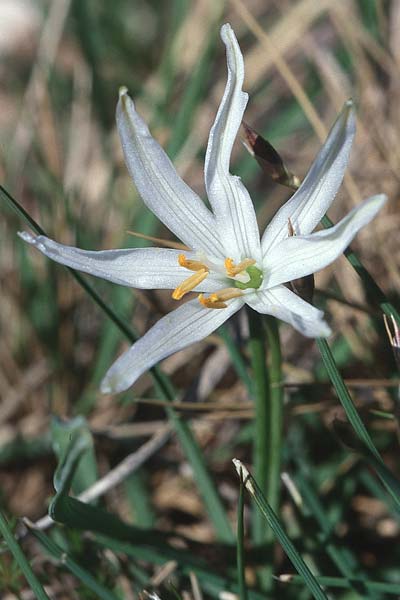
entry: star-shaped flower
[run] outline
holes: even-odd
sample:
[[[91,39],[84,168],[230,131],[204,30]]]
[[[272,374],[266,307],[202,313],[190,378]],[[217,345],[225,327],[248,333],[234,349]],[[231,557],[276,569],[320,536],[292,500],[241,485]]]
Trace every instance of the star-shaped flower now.
[[[311,337],[329,336],[330,330],[320,311],[285,287],[286,283],[323,269],[341,254],[361,228],[372,220],[386,200],[384,195],[374,196],[358,206],[331,229],[311,233],[329,208],[342,181],[355,131],[355,123],[351,102],[347,102],[300,188],[278,211],[267,227],[261,239],[251,198],[239,177],[230,174],[229,166],[232,147],[242,120],[248,97],[242,90],[244,75],[243,57],[232,28],[227,23],[220,31],[227,53],[228,78],[224,95],[209,137],[205,161],[205,183],[211,211],[179,176],[162,148],[152,137],[146,125],[137,112],[125,88],[121,89],[117,110],[117,123],[128,169],[141,196],[149,209],[190,249],[186,251],[160,248],[124,249],[96,252],[65,246],[43,236],[35,237],[23,231],[20,236],[50,258],[65,265],[126,286],[150,289],[173,289],[172,297],[177,301],[193,290],[199,296],[182,304],[161,319],[112,365],[102,381],[101,390],[106,393],[123,391],[133,384],[142,373],[164,358],[208,336],[245,304],[262,314],[269,314],[289,323],[304,335]]]

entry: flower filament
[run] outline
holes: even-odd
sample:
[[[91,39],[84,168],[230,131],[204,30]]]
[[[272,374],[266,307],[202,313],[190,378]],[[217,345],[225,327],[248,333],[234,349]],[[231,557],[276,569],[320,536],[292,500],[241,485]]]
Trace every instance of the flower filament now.
[[[198,297],[200,303],[207,308],[221,309],[227,307],[227,301],[244,295],[242,291],[249,288],[256,289],[260,287],[263,279],[263,272],[255,266],[256,260],[247,257],[236,265],[232,258],[226,258],[224,262],[224,266],[227,277],[232,281],[234,287],[230,287],[224,288],[217,292],[212,293],[206,298],[202,292]],[[179,301],[183,296],[192,291],[208,276],[210,269],[206,264],[198,260],[191,259],[187,259],[184,254],[179,254],[178,259],[178,264],[194,273],[186,279],[173,291],[172,298]]]
[[[242,296],[243,294],[241,291],[235,288],[226,288],[216,292],[212,293],[209,297],[205,298],[203,294],[199,294],[198,298],[200,303],[207,308],[221,309],[227,307],[226,301],[235,298]]]

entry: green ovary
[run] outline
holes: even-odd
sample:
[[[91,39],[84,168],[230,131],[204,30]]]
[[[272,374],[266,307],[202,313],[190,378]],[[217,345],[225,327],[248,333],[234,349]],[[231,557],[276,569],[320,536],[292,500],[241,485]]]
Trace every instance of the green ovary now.
[[[235,280],[234,283],[235,287],[242,289],[248,289],[250,288],[257,289],[261,286],[263,279],[263,272],[258,268],[254,266],[249,266],[245,271],[250,277],[249,281],[245,283],[239,282],[241,281]]]

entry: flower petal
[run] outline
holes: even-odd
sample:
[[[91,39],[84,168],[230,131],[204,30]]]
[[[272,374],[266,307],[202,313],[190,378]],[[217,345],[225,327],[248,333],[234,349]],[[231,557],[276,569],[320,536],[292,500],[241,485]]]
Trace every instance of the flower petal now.
[[[246,296],[246,303],[259,313],[272,315],[290,324],[306,337],[326,337],[331,334],[331,330],[323,317],[324,313],[310,304],[306,302],[294,293],[284,286],[277,286],[277,287],[262,291]]]
[[[134,103],[128,95],[126,88],[121,88],[116,117],[126,163],[131,176],[143,200],[147,206],[175,235],[191,248],[204,251],[208,254],[221,257],[223,253],[221,243],[217,234],[215,220],[213,216],[202,201],[179,176],[170,160],[162,148],[151,135],[147,126],[135,109]]]
[[[128,350],[117,359],[105,376],[101,384],[101,392],[106,393],[116,393],[127,389],[147,370],[166,357],[206,337],[221,325],[244,304],[242,299],[236,299],[230,302],[226,309],[208,309],[202,306],[196,298],[186,303],[162,318],[142,337]]]
[[[370,198],[352,210],[349,214],[333,227],[305,236],[295,236],[287,238],[272,248],[268,254],[266,262],[266,271],[264,284],[267,288],[311,274],[322,269],[334,261],[347,247],[361,228],[369,223],[383,206],[387,199],[383,193]]]
[[[226,46],[227,55],[228,77],[224,95],[213,126],[210,132],[205,162],[205,182],[208,195],[217,223],[218,230],[227,255],[237,261],[247,258],[261,259],[260,238],[256,217],[252,201],[246,189],[239,178],[229,173],[230,158],[233,144],[237,134],[248,99],[248,95],[242,91],[244,72],[243,58],[234,33],[229,24],[225,24],[221,29],[221,37]]]
[[[287,237],[289,218],[297,235],[307,235],[312,232],[329,208],[342,182],[355,132],[355,120],[352,101],[348,101],[332,128],[325,143],[318,154],[312,166],[299,189],[278,211],[264,232],[262,239],[262,248],[264,257],[273,246]]]
[[[119,284],[131,287],[149,289],[174,289],[187,277],[192,273],[178,265],[179,250],[151,248],[129,249],[121,249],[101,251],[87,251],[77,248],[60,244],[44,236],[34,236],[26,232],[18,233],[22,239],[35,247],[48,257],[61,264]],[[221,278],[211,274],[197,287],[195,291],[209,292],[216,291],[221,288]],[[192,258],[191,254],[187,253],[187,258]]]

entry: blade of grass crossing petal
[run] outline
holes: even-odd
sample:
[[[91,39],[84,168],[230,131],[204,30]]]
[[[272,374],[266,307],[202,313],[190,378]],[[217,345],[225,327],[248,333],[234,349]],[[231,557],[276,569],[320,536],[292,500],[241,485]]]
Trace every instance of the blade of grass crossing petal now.
[[[98,582],[91,574],[91,573],[82,567],[75,561],[69,557],[67,552],[48,537],[44,533],[34,529],[30,529],[31,533],[37,540],[40,544],[52,557],[61,562],[63,566],[97,596],[95,597],[104,600],[118,600],[119,596],[117,596]]]
[[[268,524],[274,532],[277,539],[291,562],[316,600],[328,600],[327,596],[305,562],[284,530],[279,519],[268,503],[255,480],[241,462],[236,459],[232,459],[240,478],[244,478],[245,486],[255,501],[260,511]]]
[[[19,566],[31,589],[34,593],[37,600],[50,600],[46,592],[34,573],[28,561],[14,537],[13,533],[11,531],[7,521],[2,512],[0,510],[0,533],[4,539],[8,547]]]
[[[400,325],[400,314],[396,309],[389,301],[381,289],[353,251],[349,248],[343,253],[356,271],[365,285],[366,291],[370,298],[371,299],[378,303],[384,313],[389,316],[393,315],[399,325]],[[334,224],[325,214],[321,221],[322,225],[326,228],[331,228]]]
[[[234,542],[234,536],[227,515],[213,481],[206,467],[199,447],[188,425],[177,415],[173,409],[168,407],[168,415],[173,423],[180,442],[188,455],[189,463],[192,459],[195,463],[192,465],[196,480],[201,482],[204,488],[200,489],[213,525],[219,538],[223,541]],[[87,282],[79,273],[67,267],[68,270],[76,280],[132,344],[137,340],[136,334],[126,324]],[[0,184],[0,192],[13,208],[32,228],[38,235],[48,235],[10,194]],[[172,401],[175,394],[172,385],[168,379],[157,367],[153,367],[150,371],[156,385],[156,388],[165,400]]]
[[[238,504],[237,513],[237,570],[238,576],[239,596],[241,600],[247,600],[248,597],[247,592],[247,588],[245,578],[245,565],[244,542],[245,533],[244,530],[244,484],[241,479],[240,483]]]

